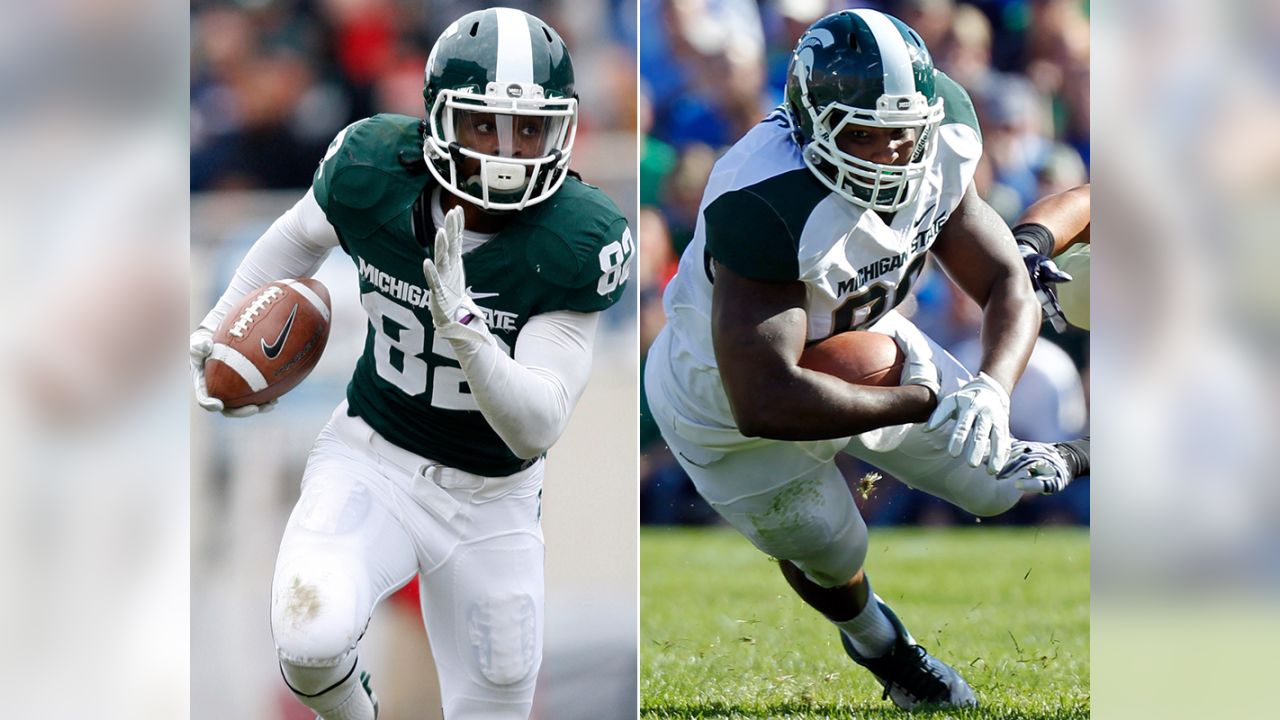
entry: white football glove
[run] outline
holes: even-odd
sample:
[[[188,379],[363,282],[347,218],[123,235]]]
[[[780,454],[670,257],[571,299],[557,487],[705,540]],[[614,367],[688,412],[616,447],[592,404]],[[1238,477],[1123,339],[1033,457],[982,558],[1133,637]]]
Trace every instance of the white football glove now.
[[[978,467],[986,459],[988,472],[995,476],[1007,461],[1011,446],[1011,439],[1008,426],[1010,407],[1008,392],[996,381],[984,373],[980,374],[956,391],[942,398],[926,425],[925,432],[933,432],[944,426],[951,419],[957,420],[949,438],[948,451],[952,457],[960,457],[963,453],[970,467]]]
[[[443,336],[449,339],[481,341],[488,341],[490,337],[482,311],[466,293],[466,285],[462,257],[462,235],[464,219],[462,207],[455,207],[445,215],[443,226],[437,230],[434,247],[434,261],[429,258],[424,261],[423,270],[430,289],[429,305],[435,328]]]
[[[929,388],[937,398],[940,393],[940,373],[933,361],[933,350],[923,336],[917,333],[907,333],[898,328],[894,328],[889,333],[903,350],[905,355],[905,360],[901,375],[900,385],[919,385]]]
[[[193,383],[197,404],[202,408],[211,412],[221,412],[224,416],[239,418],[267,412],[273,409],[278,401],[273,400],[261,405],[248,405],[237,408],[226,409],[222,401],[208,395],[204,367],[206,361],[212,351],[213,345],[212,336],[214,331],[205,327],[200,327],[190,335],[190,359]]]

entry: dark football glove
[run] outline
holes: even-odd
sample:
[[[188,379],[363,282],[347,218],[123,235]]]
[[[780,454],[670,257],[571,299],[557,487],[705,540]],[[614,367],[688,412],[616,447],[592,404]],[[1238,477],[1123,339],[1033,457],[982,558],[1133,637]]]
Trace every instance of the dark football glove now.
[[[1052,233],[1042,225],[1027,222],[1014,228],[1013,233],[1039,302],[1046,317],[1057,332],[1064,332],[1068,325],[1056,295],[1056,283],[1072,281],[1072,277],[1058,268],[1056,264],[1049,255],[1054,248],[1054,239]]]

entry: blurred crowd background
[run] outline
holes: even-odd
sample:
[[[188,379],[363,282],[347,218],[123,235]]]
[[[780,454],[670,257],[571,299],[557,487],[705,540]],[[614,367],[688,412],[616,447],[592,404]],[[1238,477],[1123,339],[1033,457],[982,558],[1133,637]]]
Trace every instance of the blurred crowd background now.
[[[433,43],[448,24],[465,13],[493,4],[465,0],[191,0],[191,191],[257,188],[297,188],[309,178],[337,130],[354,121],[381,112],[423,115],[423,69]],[[501,4],[534,13],[559,31],[571,51],[582,108],[578,139],[586,146],[574,167],[591,162],[591,139],[610,133],[631,133],[635,127],[635,4],[627,1],[512,0]],[[630,170],[630,155],[615,155],[619,170]]]
[[[191,325],[216,301],[248,248],[268,225],[304,193],[330,141],[346,124],[380,112],[423,116],[423,71],[433,42],[452,20],[493,3],[450,0],[194,0],[191,17]],[[318,368],[271,413],[243,423],[195,411],[192,420],[192,718],[200,719],[312,720],[281,683],[268,627],[269,590],[275,553],[314,437],[344,394],[367,327],[349,257],[335,251],[315,276],[330,289],[334,307],[332,337]],[[627,296],[607,312],[596,346],[595,374],[565,434],[549,454],[542,518],[547,544],[546,644],[534,718],[629,718],[635,714],[636,578],[634,414],[615,411],[632,406],[637,392],[636,295],[634,282]],[[635,227],[636,106],[635,3],[548,0],[504,3],[539,16],[562,34],[573,59],[581,119],[570,166],[611,196]],[[382,702],[381,720],[439,718],[440,702],[419,611],[416,584],[412,582],[378,609],[360,649]]]
[[[718,156],[783,100],[787,66],[798,38],[811,23],[837,9],[869,7],[895,15],[919,32],[936,65],[966,88],[974,102],[982,129],[984,152],[975,180],[979,194],[1010,224],[1035,200],[1089,181],[1089,116],[1090,36],[1087,0],[891,0],[884,2],[833,2],[818,0],[640,0],[641,127],[642,131],[640,244],[641,347],[644,352],[665,322],[660,298],[685,246],[692,238],[705,182]],[[1055,442],[1080,436],[1088,426],[1088,333],[1073,329],[1059,335],[1046,322],[1027,370],[1012,396],[1011,429],[1017,438]],[[979,361],[980,309],[930,263],[913,296],[898,308],[972,370]],[[642,521],[646,523],[711,523],[718,517],[698,496],[642,408]],[[868,524],[950,524],[975,521],[956,507],[895,482],[880,482],[861,508]],[[1089,523],[1089,483],[1083,479],[1058,496],[1029,498],[1007,514],[983,523]],[[840,465],[852,486],[873,468],[842,455]]]

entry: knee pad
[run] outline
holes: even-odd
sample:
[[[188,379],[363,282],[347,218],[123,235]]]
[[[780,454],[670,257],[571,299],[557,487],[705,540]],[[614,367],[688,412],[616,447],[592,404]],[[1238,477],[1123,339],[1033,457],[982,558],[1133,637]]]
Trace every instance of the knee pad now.
[[[440,676],[442,699],[447,718],[527,718],[542,657],[543,545],[540,538],[531,532],[516,532],[462,544],[442,567],[422,579],[424,616]]]
[[[515,684],[530,677],[539,654],[536,647],[537,609],[533,598],[528,594],[516,592],[487,595],[478,599],[468,607],[466,626],[469,642],[482,676],[491,683],[502,686]]]
[[[282,568],[275,580],[272,595],[271,626],[279,660],[290,665],[309,668],[331,668],[340,665],[354,649],[368,619],[360,610],[359,593],[351,577],[344,577],[340,570],[314,561],[301,561]]]
[[[824,587],[833,587],[846,583],[861,569],[865,561],[868,545],[867,531],[864,523],[858,517],[850,519],[843,529],[829,537],[827,542],[815,552],[790,560],[813,582]]]
[[[792,562],[817,584],[827,587],[838,585],[850,579],[861,567],[867,551],[867,530],[842,478],[832,468],[832,476],[800,480],[762,496],[747,499],[715,508],[723,515],[759,549],[772,557]]]
[[[967,512],[980,517],[989,517],[1001,514],[1012,508],[1021,498],[1022,492],[1015,487],[1012,480],[999,480],[988,473],[984,465],[976,468],[971,467],[962,459],[954,458],[946,472],[945,485],[948,497],[943,497]]]
[[[956,504],[967,512],[980,517],[990,517],[1002,514],[1013,507],[1021,499],[1022,492],[1015,487],[1011,481],[998,481],[988,476],[980,491],[961,494],[957,499]],[[986,472],[979,467],[979,471]]]

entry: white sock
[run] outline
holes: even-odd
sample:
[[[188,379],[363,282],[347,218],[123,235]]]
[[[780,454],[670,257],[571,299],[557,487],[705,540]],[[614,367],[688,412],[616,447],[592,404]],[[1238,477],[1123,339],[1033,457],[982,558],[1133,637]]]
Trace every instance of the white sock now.
[[[348,671],[344,665],[337,668],[305,668],[282,663],[282,668],[291,689],[301,703],[319,714],[322,720],[375,720],[374,707],[360,680],[361,671],[358,657]],[[313,689],[319,694],[310,694]]]
[[[315,708],[323,720],[376,720],[372,702],[356,675],[353,682],[345,682],[341,686],[325,696],[332,694],[340,698],[342,688],[348,686],[346,698],[341,701],[336,707],[325,709]]]
[[[889,651],[897,637],[897,630],[881,609],[878,598],[873,593],[868,596],[868,602],[861,612],[852,619],[834,623],[848,637],[859,654],[869,658],[881,657]]]

